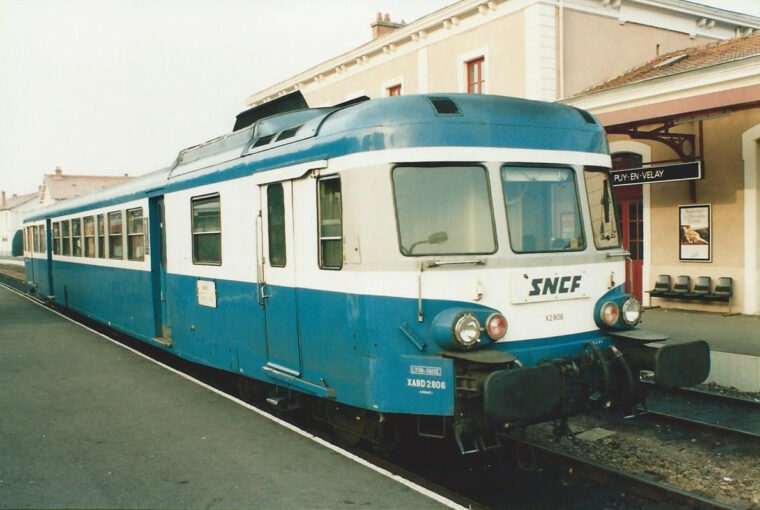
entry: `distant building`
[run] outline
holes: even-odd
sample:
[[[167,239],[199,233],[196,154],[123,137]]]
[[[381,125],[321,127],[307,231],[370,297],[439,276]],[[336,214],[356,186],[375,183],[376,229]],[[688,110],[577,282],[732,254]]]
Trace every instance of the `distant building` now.
[[[38,207],[38,193],[30,193],[19,196],[15,194],[10,197],[6,197],[4,190],[0,195],[0,256],[11,256],[13,248],[13,240],[16,233],[21,230],[24,216]]]
[[[59,166],[53,174],[45,174],[39,196],[39,202],[42,207],[82,195],[93,192],[106,187],[132,179],[128,175],[120,176],[67,175],[64,175],[62,170]]]

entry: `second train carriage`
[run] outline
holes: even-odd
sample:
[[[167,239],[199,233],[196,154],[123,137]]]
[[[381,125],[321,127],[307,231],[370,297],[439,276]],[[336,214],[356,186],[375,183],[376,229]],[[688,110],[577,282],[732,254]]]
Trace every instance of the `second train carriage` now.
[[[709,370],[709,350],[705,342],[674,345],[651,344],[665,338],[635,329],[642,311],[638,302],[625,292],[627,253],[621,249],[608,170],[610,165],[605,132],[590,114],[570,107],[511,98],[452,94],[395,97],[330,108],[297,110],[260,119],[228,135],[182,151],[172,166],[111,188],[50,207],[26,220],[27,276],[50,300],[192,361],[272,384],[277,404],[292,397],[291,390],[343,406],[352,419],[403,414],[416,416],[418,433],[437,436],[454,435],[465,452],[483,447],[494,431],[582,412],[593,402],[630,407],[638,398],[638,370],[653,370],[656,382],[668,387],[701,383]]]

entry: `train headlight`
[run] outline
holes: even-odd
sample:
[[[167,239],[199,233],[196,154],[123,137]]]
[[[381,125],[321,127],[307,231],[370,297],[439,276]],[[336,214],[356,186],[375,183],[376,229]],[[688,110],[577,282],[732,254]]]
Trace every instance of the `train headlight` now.
[[[469,348],[477,344],[480,338],[480,332],[481,330],[479,321],[474,315],[467,313],[459,317],[454,324],[453,331],[454,337],[456,340],[462,347]]]
[[[641,317],[641,305],[635,298],[631,297],[622,304],[621,311],[621,315],[624,323],[631,327],[635,326],[639,321]]]
[[[506,318],[501,313],[492,313],[486,320],[486,331],[489,337],[494,340],[497,341],[503,338],[506,334],[508,326]]]
[[[602,323],[606,325],[611,327],[616,325],[620,316],[620,310],[618,306],[615,302],[609,301],[602,304],[599,313],[599,317]]]

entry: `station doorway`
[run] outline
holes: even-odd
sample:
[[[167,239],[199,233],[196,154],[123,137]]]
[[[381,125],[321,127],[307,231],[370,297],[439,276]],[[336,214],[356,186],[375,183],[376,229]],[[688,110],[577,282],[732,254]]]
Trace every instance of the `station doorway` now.
[[[621,236],[621,243],[624,249],[630,252],[630,260],[626,262],[627,278],[628,282],[626,291],[634,295],[641,303],[643,298],[642,279],[644,247],[644,236],[643,185],[626,185],[624,186],[615,186],[614,191],[617,204],[618,229]],[[620,152],[612,155],[613,170],[642,167],[642,158],[640,154],[629,152]]]

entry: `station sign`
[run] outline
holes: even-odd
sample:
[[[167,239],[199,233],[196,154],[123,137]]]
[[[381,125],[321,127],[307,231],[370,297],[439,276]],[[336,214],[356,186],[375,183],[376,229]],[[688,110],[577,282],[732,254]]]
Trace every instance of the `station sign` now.
[[[692,161],[692,162],[669,164],[611,171],[612,181],[614,186],[621,186],[654,183],[689,180],[696,180],[702,178],[702,174],[701,161]]]

